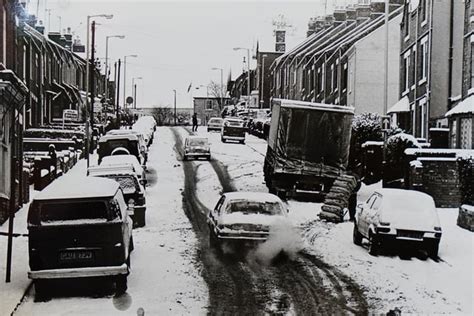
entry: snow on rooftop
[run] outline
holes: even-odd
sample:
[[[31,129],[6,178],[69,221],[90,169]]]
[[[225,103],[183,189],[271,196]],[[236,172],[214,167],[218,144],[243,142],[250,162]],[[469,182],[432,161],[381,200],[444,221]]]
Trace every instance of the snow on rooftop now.
[[[470,157],[474,157],[474,150],[466,149],[433,148],[408,148],[403,152],[407,155],[428,154],[436,155],[437,154],[451,154],[455,156],[457,158],[463,158],[465,159]]]
[[[445,117],[449,117],[453,115],[464,114],[473,114],[474,112],[474,95],[472,95],[459,103],[449,111],[445,114]]]
[[[110,197],[116,194],[119,187],[118,183],[112,180],[103,178],[87,177],[84,176],[79,178],[71,177],[58,178],[49,185],[34,198],[34,200],[72,199],[103,197]]]
[[[385,143],[382,141],[367,141],[362,144],[362,148],[369,146],[381,146]]]
[[[410,102],[407,96],[405,96],[394,104],[393,106],[389,108],[387,112],[388,114],[393,113],[410,112]]]

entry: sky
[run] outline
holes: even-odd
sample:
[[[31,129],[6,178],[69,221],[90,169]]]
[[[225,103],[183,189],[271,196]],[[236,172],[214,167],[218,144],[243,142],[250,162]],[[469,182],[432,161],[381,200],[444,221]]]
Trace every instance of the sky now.
[[[52,32],[70,27],[75,37],[79,37],[82,43],[86,43],[87,15],[113,14],[113,19],[96,18],[96,56],[105,62],[105,37],[113,35],[125,35],[125,39],[109,38],[109,62],[112,66],[119,58],[123,61],[125,55],[138,55],[126,58],[126,96],[132,95],[132,78],[143,77],[137,80],[137,103],[138,107],[173,106],[174,89],[177,91],[177,107],[191,107],[193,95],[205,95],[205,87],[195,88],[203,85],[208,85],[211,80],[220,84],[220,71],[211,68],[222,68],[224,85],[230,72],[235,79],[244,69],[243,58],[248,59],[246,50],[234,51],[233,47],[242,47],[254,50],[258,41],[260,51],[274,51],[273,21],[282,15],[289,25],[287,40],[287,50],[305,39],[309,19],[333,10],[335,6],[343,5],[352,0],[310,0],[296,1],[264,0],[254,1],[242,0],[238,1],[222,0],[218,1],[188,0],[163,1],[159,0],[95,0],[29,0],[29,11],[37,15]],[[123,101],[123,85],[119,96]],[[250,68],[255,67],[255,61],[251,60]],[[186,92],[192,82],[191,93]]]

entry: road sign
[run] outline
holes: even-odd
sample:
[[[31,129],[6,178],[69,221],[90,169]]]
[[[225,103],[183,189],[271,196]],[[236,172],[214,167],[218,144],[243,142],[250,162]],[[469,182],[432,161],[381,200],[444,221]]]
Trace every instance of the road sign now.
[[[389,116],[381,116],[381,127],[383,131],[387,131],[390,130],[391,126],[391,117]]]
[[[66,109],[64,110],[63,111],[63,120],[66,121],[78,121],[79,119],[79,114],[77,110],[70,109]]]
[[[129,96],[126,98],[126,103],[128,104],[132,104],[133,102],[133,97]]]

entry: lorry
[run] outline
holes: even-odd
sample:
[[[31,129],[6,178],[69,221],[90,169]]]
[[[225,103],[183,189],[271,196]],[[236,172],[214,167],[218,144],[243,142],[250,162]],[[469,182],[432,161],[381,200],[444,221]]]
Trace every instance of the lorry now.
[[[351,207],[355,210],[356,189],[358,185],[357,178],[346,170],[348,163],[351,133],[351,125],[355,110],[351,107],[325,104],[281,99],[272,99],[272,111],[267,150],[264,165],[264,173],[265,181],[270,193],[276,194],[282,198],[316,196],[324,199],[325,203],[320,214],[321,218],[337,222],[342,220],[345,211],[351,201]]]

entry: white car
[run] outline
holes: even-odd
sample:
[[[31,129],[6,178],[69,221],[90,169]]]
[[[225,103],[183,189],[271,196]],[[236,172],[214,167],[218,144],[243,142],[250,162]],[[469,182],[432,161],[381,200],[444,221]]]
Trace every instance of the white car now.
[[[218,117],[214,117],[209,119],[208,124],[207,130],[208,132],[212,131],[216,131],[220,132],[222,128],[223,120],[223,119]]]
[[[361,246],[363,237],[369,240],[369,253],[372,255],[377,255],[381,247],[392,242],[404,242],[414,244],[420,246],[427,251],[428,255],[434,258],[438,256],[439,243],[442,235],[442,231],[433,198],[429,195],[418,191],[397,189],[377,189],[364,204],[358,204],[355,220],[353,234],[353,243]]]
[[[145,172],[142,166],[138,160],[134,155],[115,155],[113,156],[107,156],[102,159],[100,166],[112,166],[127,165],[132,165],[139,180],[141,184],[146,185],[147,182]]]
[[[277,196],[267,193],[241,192],[231,192],[223,194],[217,203],[214,209],[209,212],[207,221],[209,226],[211,246],[220,246],[225,242],[235,242],[251,246],[266,241],[269,236],[271,226],[287,219],[287,210],[282,202]]]

